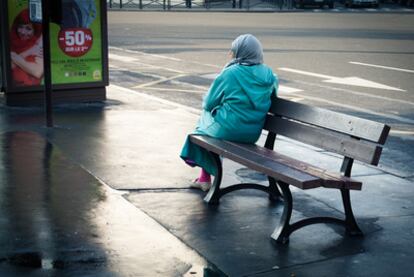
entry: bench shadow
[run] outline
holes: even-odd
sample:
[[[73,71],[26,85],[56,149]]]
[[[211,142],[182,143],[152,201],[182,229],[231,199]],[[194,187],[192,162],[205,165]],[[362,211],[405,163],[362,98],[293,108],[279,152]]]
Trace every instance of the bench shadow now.
[[[343,228],[324,224],[319,224],[308,226],[292,234],[289,243],[284,245],[276,243],[269,237],[278,225],[283,208],[283,203],[268,201],[267,194],[259,191],[249,190],[233,192],[220,199],[219,205],[208,205],[202,200],[205,194],[196,190],[185,190],[149,192],[134,192],[127,196],[128,200],[152,217],[188,245],[193,248],[221,270],[231,276],[238,276],[252,274],[269,270],[279,269],[344,256],[354,255],[364,252],[364,237],[347,237]],[[338,215],[338,212],[317,201],[307,194],[301,192],[295,193],[295,204],[293,220],[309,216],[330,214]],[[366,235],[379,229],[375,226],[375,220],[363,219],[361,225]]]

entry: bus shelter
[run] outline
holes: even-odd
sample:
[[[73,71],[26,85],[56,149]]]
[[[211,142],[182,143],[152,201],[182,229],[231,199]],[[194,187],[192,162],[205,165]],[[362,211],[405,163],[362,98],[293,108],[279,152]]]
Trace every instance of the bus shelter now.
[[[52,96],[54,102],[70,102],[101,101],[106,99],[106,87],[108,83],[108,52],[106,0],[60,0],[59,5],[54,5],[60,17],[59,23],[50,23],[51,73],[53,89]],[[0,47],[0,88],[4,93],[6,105],[36,105],[43,102],[44,81],[43,62],[42,24],[35,18],[41,18],[41,0],[1,0],[0,5],[0,34],[1,38]]]

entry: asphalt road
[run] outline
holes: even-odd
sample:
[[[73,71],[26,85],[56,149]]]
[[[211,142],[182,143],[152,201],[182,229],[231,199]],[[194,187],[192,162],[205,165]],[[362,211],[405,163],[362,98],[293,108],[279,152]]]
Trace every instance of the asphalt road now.
[[[312,12],[284,13],[153,12],[116,12],[109,12],[110,79],[113,84],[173,101],[199,109],[203,95],[212,79],[228,60],[227,53],[233,39],[240,34],[251,33],[261,39],[265,53],[265,61],[281,79],[280,97],[288,98],[310,104],[335,110],[386,123],[392,126],[392,132],[384,150],[381,165],[386,170],[399,176],[414,179],[414,23],[414,13],[363,13],[359,12],[325,13]]]

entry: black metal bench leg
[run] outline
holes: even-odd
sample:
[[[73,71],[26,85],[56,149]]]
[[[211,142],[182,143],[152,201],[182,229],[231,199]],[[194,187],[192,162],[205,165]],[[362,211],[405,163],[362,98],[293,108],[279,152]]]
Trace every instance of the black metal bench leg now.
[[[286,244],[289,240],[289,236],[295,231],[311,224],[326,223],[336,224],[341,225],[345,227],[348,234],[353,236],[364,235],[358,226],[354,216],[352,210],[350,199],[350,193],[349,189],[341,189],[341,193],[344,207],[345,215],[345,220],[329,217],[314,217],[301,220],[290,225],[290,220],[291,218],[293,205],[292,196],[288,184],[282,182],[278,182],[280,189],[281,187],[282,194],[284,201],[284,208],[279,227],[277,227],[271,236],[274,239],[279,243]]]
[[[271,236],[274,239],[279,243],[285,244],[289,241],[289,237],[292,231],[291,229],[290,222],[293,206],[292,200],[292,196],[291,192],[289,188],[289,184],[281,182],[278,182],[282,192],[282,196],[284,201],[284,208],[283,213],[281,217],[279,226],[277,227]]]
[[[219,155],[215,154],[217,153],[210,152],[210,153],[213,157],[216,163],[217,173],[217,174],[214,178],[214,180],[212,186],[207,194],[204,199],[208,204],[218,204],[220,199],[221,195],[220,187],[222,179],[222,171],[223,173],[222,166],[222,162]]]
[[[283,198],[276,184],[276,180],[274,178],[270,177],[268,177],[269,187],[269,199],[272,201],[278,201],[283,199]]]
[[[348,189],[341,189],[341,192],[343,203],[345,215],[345,224],[346,230],[348,234],[354,236],[363,235],[363,234],[358,225],[356,221],[352,210],[350,198],[350,190]]]

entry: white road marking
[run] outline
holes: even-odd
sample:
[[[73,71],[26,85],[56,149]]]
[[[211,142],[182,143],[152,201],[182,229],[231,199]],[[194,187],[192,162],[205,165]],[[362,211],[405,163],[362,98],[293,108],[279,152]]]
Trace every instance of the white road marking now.
[[[207,86],[196,85],[191,83],[178,81],[173,80],[172,82],[176,82],[178,84],[183,84],[188,85],[192,87],[197,88],[201,90],[206,90],[204,91],[208,90],[209,87]]]
[[[157,54],[153,54],[147,53],[140,51],[132,50],[108,46],[109,50],[113,50],[122,51],[128,53],[137,54],[147,56],[158,57],[156,58],[166,59],[174,61],[190,63],[195,64],[217,68],[222,68],[222,66],[215,65],[213,64],[203,63],[192,61],[183,60],[178,58],[171,57]]]
[[[161,79],[166,77],[159,75],[155,74],[145,73],[135,70],[134,71],[127,69],[111,64],[110,63],[109,67],[112,68],[122,71],[129,71],[141,74],[141,75],[156,79]]]
[[[110,54],[108,55],[109,59],[110,59],[136,64],[143,65],[152,68],[156,68],[173,72],[178,73],[184,74],[186,72],[178,70],[169,68],[162,66],[157,66],[140,62],[139,59],[133,58],[126,56],[122,56],[114,54]]]
[[[207,79],[209,79],[214,80],[219,74],[217,73],[211,73],[207,74],[204,74],[199,76]]]
[[[391,129],[390,132],[392,134],[405,135],[414,136],[414,131],[400,130],[395,130]]]
[[[162,80],[166,77],[159,75],[155,74],[145,73],[135,70],[134,71],[122,68],[121,67],[110,64],[109,67],[112,68],[123,71],[130,71],[141,74],[141,75],[149,77],[156,79],[160,79],[155,81],[155,82],[159,82],[157,81]],[[200,86],[185,82],[175,81],[177,80],[172,80],[172,82],[174,82],[178,84],[181,84],[190,86],[204,90],[209,89],[206,87]],[[185,74],[184,75],[185,77]]]
[[[186,92],[202,94],[205,94],[206,92],[206,90],[188,90],[184,89],[166,88],[148,87],[144,87],[145,90],[151,90],[168,91]]]
[[[342,107],[347,109],[375,115],[379,116],[396,120],[400,122],[411,124],[414,124],[414,120],[390,114],[383,113],[370,110],[358,107],[351,105],[342,104],[337,102],[327,100],[322,98],[314,97],[303,95],[298,95],[306,99],[327,103],[331,105],[336,106]]]
[[[351,64],[362,65],[366,66],[379,68],[392,70],[404,72],[410,73],[414,73],[414,70],[405,69],[393,67],[379,65],[363,63],[359,62],[355,62],[351,61],[349,63]]]
[[[119,61],[125,62],[129,62],[138,61],[138,59],[128,56],[123,56],[110,53],[108,55],[109,59],[113,59]]]
[[[135,86],[132,88],[138,88],[150,86],[161,83],[167,81],[175,79],[186,76],[188,76],[188,74],[179,74],[174,76],[168,77],[164,77],[158,80]]]
[[[159,102],[167,104],[180,108],[182,108],[196,114],[200,114],[201,110],[183,105],[175,102],[164,99],[151,95],[146,94],[138,91],[111,84],[109,87],[110,89],[111,87],[115,89],[121,90],[125,92],[132,93],[137,93],[143,97],[147,98],[148,99],[155,100]]]
[[[192,61],[188,62],[190,61],[186,61],[186,62],[200,65],[212,67],[219,69],[222,69],[223,67],[224,66],[220,66],[212,64],[198,62]]]
[[[366,87],[381,89],[399,91],[406,91],[401,89],[385,85],[357,77],[338,77],[321,74],[309,72],[301,70],[293,69],[289,68],[285,68],[281,67],[283,68],[277,68],[280,70],[299,74],[311,76],[320,78],[325,79],[324,82],[340,84],[355,86],[359,86]]]
[[[393,98],[386,97],[378,95],[361,92],[356,91],[348,89],[339,88],[330,86],[317,84],[315,83],[297,80],[295,80],[295,83],[303,84],[305,85],[318,87],[327,89],[335,91],[341,91],[349,93],[360,96],[372,98],[385,100],[389,102],[394,102],[399,104],[410,105],[414,106],[414,102],[409,102],[405,100],[401,100]]]
[[[289,101],[298,102],[304,100],[304,98],[298,97],[287,97],[285,98],[291,100]]]
[[[311,76],[326,79],[330,79],[337,78],[331,76],[322,74],[309,72],[305,71],[281,67],[283,68],[277,68],[280,70],[295,73]]]
[[[155,54],[151,54],[140,51],[126,49],[117,47],[109,46],[108,49],[111,50],[115,50],[130,53],[144,55],[158,57],[163,59],[167,59],[177,61],[181,61],[181,60],[176,58],[162,55]]]
[[[299,89],[286,86],[282,85],[279,85],[278,92],[283,93],[292,93],[301,92],[304,90]]]

